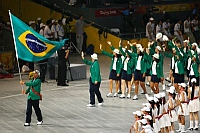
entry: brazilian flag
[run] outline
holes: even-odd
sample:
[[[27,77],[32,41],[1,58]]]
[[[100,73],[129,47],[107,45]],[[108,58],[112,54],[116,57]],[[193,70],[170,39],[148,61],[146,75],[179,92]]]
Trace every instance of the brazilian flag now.
[[[11,23],[14,41],[15,46],[17,55],[18,57],[19,58],[23,60],[33,62],[37,62],[44,59],[48,58],[63,46],[64,46],[66,39],[60,42],[56,41],[51,41],[47,39],[31,28],[15,16],[9,12],[10,16]]]

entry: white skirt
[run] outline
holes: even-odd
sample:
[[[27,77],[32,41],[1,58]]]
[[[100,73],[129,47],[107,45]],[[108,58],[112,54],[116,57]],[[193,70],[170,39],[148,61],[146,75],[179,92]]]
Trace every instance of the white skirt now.
[[[172,122],[178,121],[178,116],[176,111],[175,110],[171,110],[172,117],[171,117],[169,112],[170,122]]]
[[[189,112],[195,112],[199,111],[200,107],[199,109],[200,103],[199,102],[199,98],[193,100],[190,100],[188,107],[189,109]]]
[[[165,127],[167,127],[171,126],[171,123],[169,114],[165,114],[163,115],[165,122]]]
[[[158,133],[160,130],[158,119],[156,117],[155,122],[154,124],[153,122],[153,126],[155,133]]]
[[[189,115],[189,111],[188,104],[186,103],[181,103],[183,109],[183,113],[182,114],[181,109],[180,105],[177,113],[179,114],[177,115],[185,115],[183,116]]]
[[[158,119],[160,127],[160,128],[164,128],[165,126],[165,120],[163,114],[159,120]]]

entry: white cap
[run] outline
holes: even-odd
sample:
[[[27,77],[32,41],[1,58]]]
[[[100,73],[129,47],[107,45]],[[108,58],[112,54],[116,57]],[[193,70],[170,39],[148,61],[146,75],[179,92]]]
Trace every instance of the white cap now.
[[[34,24],[36,22],[34,21],[29,21],[29,25]]]
[[[147,120],[146,119],[142,119],[138,121],[141,122],[143,124],[147,124]]]
[[[152,117],[149,115],[145,115],[144,118],[151,120],[152,120]]]
[[[160,51],[161,51],[161,47],[160,46],[156,46],[156,48]]]
[[[37,73],[38,75],[39,77],[40,75],[40,71],[38,70],[34,70],[33,73]]]
[[[146,125],[141,127],[144,129],[151,129],[153,128],[149,125]]]
[[[56,21],[54,19],[50,22],[52,22],[52,24]]]
[[[132,113],[136,115],[138,116],[141,116],[143,114],[139,111],[136,111]]]
[[[183,87],[184,89],[187,85],[184,83],[179,83],[178,85]]]
[[[143,111],[150,111],[150,108],[148,107],[144,107],[140,110]]]
[[[154,54],[153,57],[157,59],[159,59],[159,55],[158,54]]]
[[[40,16],[39,18],[38,16],[37,20],[41,20]]]
[[[156,36],[156,40],[162,38],[162,33],[157,33]]]
[[[182,41],[188,43],[190,41],[187,40]]]
[[[192,78],[191,81],[191,83],[196,83],[196,81],[197,83],[196,78]]]
[[[94,53],[91,55],[91,59],[92,58],[97,60],[98,58],[96,53]]]
[[[148,97],[148,101],[153,101],[155,99],[152,97]]]
[[[163,35],[163,41],[169,41],[168,37],[165,35]]]
[[[154,20],[154,18],[152,17],[148,20]]]
[[[199,45],[197,43],[193,43],[190,45],[195,46],[197,47]]]
[[[113,52],[117,54],[119,54],[119,50],[118,49],[114,49]]]
[[[175,93],[175,87],[173,86],[171,86],[169,90],[165,90],[168,92],[172,94]]]
[[[46,26],[42,23],[40,23],[40,28],[43,28],[41,27]]]

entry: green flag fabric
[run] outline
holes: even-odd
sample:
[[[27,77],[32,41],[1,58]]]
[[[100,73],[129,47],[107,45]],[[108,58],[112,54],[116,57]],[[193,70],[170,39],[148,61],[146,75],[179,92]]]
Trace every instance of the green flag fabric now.
[[[18,57],[19,58],[23,60],[33,62],[37,62],[42,60],[48,58],[63,46],[64,46],[65,42],[68,39],[64,39],[64,40],[60,42],[56,41],[51,41],[47,39],[41,35],[33,29],[27,25],[15,16],[13,14],[9,13],[10,14],[11,24],[13,32],[13,36],[15,40],[14,44],[16,45],[16,50]]]

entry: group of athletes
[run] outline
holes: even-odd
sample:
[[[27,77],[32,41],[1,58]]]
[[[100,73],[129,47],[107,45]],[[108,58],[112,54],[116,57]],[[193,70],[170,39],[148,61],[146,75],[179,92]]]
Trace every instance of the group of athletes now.
[[[100,44],[100,49],[104,55],[110,56],[111,60],[110,73],[109,77],[110,83],[109,92],[106,97],[118,97],[120,91],[121,95],[120,94],[119,98],[124,98],[131,99],[131,91],[134,87],[134,95],[133,100],[138,100],[138,95],[139,83],[143,91],[141,92],[145,95],[148,102],[143,104],[145,106],[139,111],[133,112],[135,119],[134,125],[130,128],[130,132],[153,133],[163,132],[171,133],[175,133],[174,122],[178,121],[179,125],[177,132],[186,132],[185,123],[185,116],[188,115],[190,120],[188,130],[198,130],[198,112],[200,109],[199,96],[200,98],[199,83],[199,59],[200,49],[197,43],[192,43],[188,40],[183,41],[183,46],[180,41],[175,38],[173,40],[169,40],[165,35],[156,35],[157,40],[161,38],[165,42],[148,42],[148,48],[143,48],[140,44],[128,42],[126,43],[130,45],[130,48],[126,47],[122,47],[123,44],[120,40],[119,45],[119,49],[114,48],[110,41],[107,42],[113,52],[112,54],[109,53],[102,49],[104,48]],[[166,57],[171,58],[171,62],[169,76],[165,80],[169,82],[168,87],[167,93],[163,92],[160,92],[159,83],[163,84],[162,85],[162,89],[165,90],[164,77],[163,66],[164,68],[164,58]],[[154,96],[149,96],[146,89],[145,82],[146,76],[148,81],[146,85],[150,86],[151,90],[154,94]],[[116,84],[116,90],[113,96],[113,80]],[[167,49],[168,52],[164,51]]]

